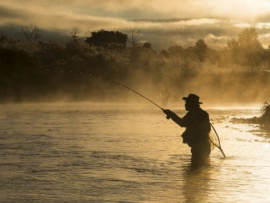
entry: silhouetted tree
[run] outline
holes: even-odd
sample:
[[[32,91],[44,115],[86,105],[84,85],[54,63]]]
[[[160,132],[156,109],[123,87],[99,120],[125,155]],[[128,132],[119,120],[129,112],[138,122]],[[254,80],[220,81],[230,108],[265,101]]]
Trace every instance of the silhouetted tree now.
[[[122,48],[126,47],[126,43],[128,38],[127,35],[122,33],[118,31],[109,31],[101,30],[97,32],[91,32],[91,36],[86,38],[85,42],[93,46],[95,46],[101,48],[110,48],[114,49],[118,48]]]
[[[22,30],[25,37],[28,43],[29,44],[35,41],[40,38],[41,38],[40,30],[39,29],[35,24],[32,24],[29,26],[22,27]]]
[[[72,31],[71,34],[72,42],[78,42],[78,37],[79,39],[78,35],[79,34],[75,31]]]
[[[136,28],[130,28],[130,34],[131,32],[130,36],[131,34],[130,38],[130,42],[132,46],[133,47],[137,47],[138,45],[137,38],[139,37],[140,33],[140,29]]]
[[[184,50],[183,50],[182,46],[176,45],[172,46],[168,48],[168,53],[172,56],[177,56],[182,55]]]
[[[8,37],[5,35],[1,34],[0,37],[0,42],[3,42],[8,40]]]
[[[208,49],[207,45],[204,40],[200,39],[196,42],[195,48],[195,52],[198,57],[199,61],[203,62],[205,60],[205,56],[207,51],[207,47]]]
[[[230,53],[234,62],[241,65],[252,66],[257,66],[261,63],[263,55],[263,48],[261,44],[258,39],[258,34],[255,28],[249,28],[244,30],[238,34],[238,40],[233,39],[227,42],[227,49]]]
[[[261,50],[262,48],[262,46],[258,39],[258,34],[255,28],[250,28],[243,30],[238,36],[238,40],[240,47],[250,49],[257,50]]]
[[[163,49],[162,51],[161,49],[160,55],[166,57],[166,58],[170,56],[169,55],[168,51],[167,51]]]
[[[152,46],[150,42],[145,42],[142,47],[148,49],[152,49]]]
[[[180,67],[183,61],[184,48],[183,50],[182,46],[176,45],[172,46],[170,46],[165,53],[164,51],[163,54],[163,55],[167,57],[168,59],[169,57],[169,61],[168,61],[171,65],[176,67]]]

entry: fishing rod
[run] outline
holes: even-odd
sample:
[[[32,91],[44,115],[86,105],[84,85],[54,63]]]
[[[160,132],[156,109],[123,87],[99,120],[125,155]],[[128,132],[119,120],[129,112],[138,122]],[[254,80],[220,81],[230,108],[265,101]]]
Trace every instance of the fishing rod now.
[[[113,83],[114,83],[131,91],[147,100],[163,111],[164,109],[160,106],[148,98],[136,91],[125,85],[113,80],[108,78],[102,77],[99,75],[94,74],[90,74],[90,77],[96,77],[105,81],[107,81]],[[210,124],[214,131],[218,140],[218,144],[214,143],[210,138],[209,136],[209,138],[210,142],[218,148],[226,159],[226,156],[223,150],[222,149],[220,141],[220,139],[216,130],[212,124],[210,122]]]
[[[90,77],[93,76],[98,78],[109,82],[114,83],[131,91],[147,100],[162,110],[164,110],[163,108],[148,98],[136,91],[123,84],[120,83],[108,78],[102,77],[98,75],[92,74],[90,74]]]

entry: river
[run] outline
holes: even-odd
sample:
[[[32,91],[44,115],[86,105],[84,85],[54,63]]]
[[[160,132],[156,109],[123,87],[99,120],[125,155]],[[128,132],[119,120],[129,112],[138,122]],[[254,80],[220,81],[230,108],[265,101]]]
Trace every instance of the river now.
[[[220,137],[223,150],[228,158],[224,158],[217,147],[211,152],[210,166],[193,171],[190,170],[190,148],[182,143],[181,133],[185,130],[166,119],[161,110],[150,104],[103,104],[81,103],[51,103],[49,104],[0,104],[0,202],[6,203],[13,202],[27,203],[36,202],[153,202],[205,203],[230,202],[236,203],[241,202],[270,202],[270,157],[269,132],[265,132],[259,125],[255,125],[240,123],[232,123],[231,119],[237,117],[251,117],[260,115],[260,105],[207,107],[201,106],[210,114],[210,118]],[[186,113],[181,106],[170,106],[180,117]]]

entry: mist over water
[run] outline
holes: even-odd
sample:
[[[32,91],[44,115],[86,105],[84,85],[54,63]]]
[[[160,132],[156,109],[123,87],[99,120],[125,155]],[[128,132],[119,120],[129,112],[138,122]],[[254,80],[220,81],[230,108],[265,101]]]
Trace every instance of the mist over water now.
[[[0,202],[266,202],[270,201],[268,193],[270,188],[269,167],[270,134],[258,125],[241,123],[233,124],[230,118],[241,117],[251,117],[260,115],[260,104],[243,106],[213,106],[204,104],[203,108],[209,112],[211,121],[215,127],[221,139],[222,146],[227,156],[225,160],[218,149],[214,149],[211,154],[210,166],[196,171],[190,171],[190,150],[187,146],[182,144],[181,134],[183,130],[166,118],[162,112],[151,104],[127,104],[53,103],[47,104],[8,104],[0,106],[0,166]],[[182,117],[185,113],[181,103],[175,105],[169,104],[168,108],[175,111]]]
[[[179,101],[179,97],[192,93],[200,95],[207,103],[214,102],[219,104],[244,103],[262,103],[269,98],[270,84],[269,63],[269,50],[264,48],[259,41],[258,33],[255,28],[244,29],[238,34],[238,38],[229,40],[222,50],[216,50],[210,47],[202,37],[188,47],[183,47],[179,41],[174,44],[168,44],[158,53],[153,47],[150,41],[139,42],[140,28],[131,28],[129,33],[123,33],[119,31],[109,31],[103,30],[90,32],[88,36],[80,37],[76,32],[72,32],[70,39],[64,42],[58,41],[46,41],[39,38],[42,32],[37,25],[32,24],[29,26],[23,26],[22,30],[25,40],[19,41],[1,33],[0,54],[0,102],[32,102],[77,101],[108,102],[115,102],[138,101],[137,96],[112,83],[90,76],[97,75],[116,81],[129,87],[156,101],[160,101],[160,95],[163,89],[167,89],[167,96],[170,102]]]

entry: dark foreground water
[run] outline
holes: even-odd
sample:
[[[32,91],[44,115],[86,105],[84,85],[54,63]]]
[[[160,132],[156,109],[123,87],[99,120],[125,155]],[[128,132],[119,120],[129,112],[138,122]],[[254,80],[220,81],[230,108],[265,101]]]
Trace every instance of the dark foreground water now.
[[[256,125],[240,124],[231,124],[230,119],[236,117],[251,117],[259,115],[260,106],[204,108],[209,112],[212,122],[219,134],[227,157],[225,160],[218,149],[214,149],[211,155],[210,166],[196,171],[190,171],[190,149],[182,143],[180,135],[183,130],[166,118],[159,109],[149,105],[115,105],[78,103],[68,104],[44,104],[0,105],[0,202],[26,202],[161,202],[211,202],[215,203],[220,202],[270,202],[270,149],[269,140],[270,136]],[[184,110],[171,107],[180,115],[184,115]]]

